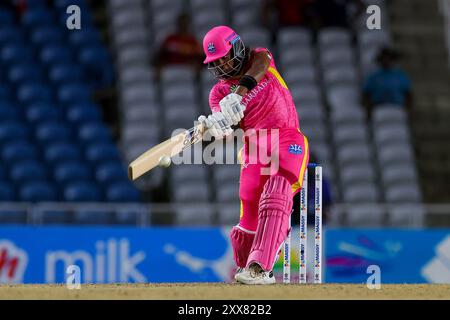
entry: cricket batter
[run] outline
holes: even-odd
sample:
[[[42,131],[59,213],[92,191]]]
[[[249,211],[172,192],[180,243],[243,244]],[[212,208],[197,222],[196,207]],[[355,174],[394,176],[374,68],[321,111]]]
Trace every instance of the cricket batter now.
[[[203,38],[203,48],[206,55],[204,62],[214,74],[218,81],[210,92],[209,101],[212,114],[207,117],[201,115],[198,120],[205,124],[212,136],[221,139],[233,133],[232,126],[239,125],[245,134],[241,165],[240,190],[241,210],[239,224],[233,227],[230,233],[235,262],[238,267],[235,278],[238,282],[246,284],[272,284],[276,282],[272,271],[282,245],[288,234],[290,226],[290,217],[293,207],[293,197],[300,189],[309,159],[308,139],[300,132],[298,117],[292,97],[286,84],[277,70],[271,54],[266,48],[248,49],[238,34],[227,26],[218,26],[211,29]],[[262,161],[259,149],[263,149],[270,157],[270,162]]]

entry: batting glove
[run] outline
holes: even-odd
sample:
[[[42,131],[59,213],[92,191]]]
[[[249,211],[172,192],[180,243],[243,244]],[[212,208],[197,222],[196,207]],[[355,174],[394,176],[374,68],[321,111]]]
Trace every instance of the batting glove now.
[[[221,107],[221,111],[226,119],[233,125],[237,125],[241,120],[244,116],[245,106],[241,104],[242,96],[235,93],[231,93],[224,97],[219,103],[220,107]]]
[[[204,124],[212,136],[217,139],[221,139],[229,135],[233,132],[229,123],[221,112],[215,112],[210,115],[206,117],[202,114],[198,119],[198,121]]]

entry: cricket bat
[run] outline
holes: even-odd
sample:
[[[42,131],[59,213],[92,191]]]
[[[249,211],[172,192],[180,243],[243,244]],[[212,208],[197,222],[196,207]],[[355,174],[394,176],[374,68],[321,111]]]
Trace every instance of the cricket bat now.
[[[202,122],[190,129],[178,134],[163,142],[151,148],[129,164],[128,171],[129,180],[135,180],[147,172],[158,166],[162,157],[167,157],[171,158],[176,155],[177,155],[190,146],[202,140],[205,131]]]

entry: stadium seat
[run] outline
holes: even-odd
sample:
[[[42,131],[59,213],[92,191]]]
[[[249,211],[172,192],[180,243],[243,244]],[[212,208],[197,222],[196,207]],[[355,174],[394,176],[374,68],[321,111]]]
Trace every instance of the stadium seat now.
[[[2,27],[13,25],[15,22],[15,17],[13,12],[12,11],[0,8],[0,28],[4,28]]]
[[[83,82],[83,74],[80,68],[76,66],[68,64],[62,64],[57,64],[51,67],[49,71],[49,77],[50,81],[54,84],[66,84],[76,82]]]
[[[110,143],[96,143],[86,147],[85,157],[90,163],[96,164],[108,161],[120,161],[120,155],[117,147]]]
[[[422,199],[421,193],[417,185],[405,184],[407,185],[400,185],[386,186],[385,191],[385,196],[387,201],[393,203],[419,203]]]
[[[64,188],[64,201],[83,202],[95,202],[102,201],[103,197],[100,188],[96,184],[87,182],[76,182],[70,184]]]
[[[146,104],[154,103],[157,99],[157,92],[155,86],[151,86],[138,84],[133,86],[127,86],[122,92],[122,104],[126,106],[133,104],[139,104],[137,103],[143,104],[148,103]]]
[[[174,166],[170,171],[170,179],[172,187],[176,188],[176,186],[182,183],[188,183],[198,181],[203,181],[208,180],[208,174],[207,167],[198,165],[184,165],[182,166]]]
[[[33,29],[40,26],[46,26],[55,25],[56,19],[55,15],[52,11],[45,8],[35,8],[37,9],[28,10],[23,14],[21,20],[22,24],[28,28]]]
[[[29,137],[29,130],[24,124],[20,122],[19,122],[4,121],[0,122],[0,142],[13,141],[23,140],[27,140]]]
[[[43,26],[45,27],[40,27],[36,29],[33,29],[31,33],[31,42],[36,46],[40,47],[44,45],[53,44],[61,44],[64,40],[64,34],[60,29],[50,26]]]
[[[0,47],[1,47],[8,43],[10,44],[13,43],[23,43],[25,36],[23,30],[11,25],[7,26],[5,25],[0,28]]]
[[[138,190],[132,185],[127,181],[123,182],[118,182],[111,185],[107,187],[106,194],[106,200],[113,202],[140,202],[140,195]]]
[[[96,209],[89,210],[87,207],[85,210],[81,209],[74,212],[74,217],[73,222],[74,224],[89,225],[108,225],[113,223],[114,216],[113,216],[112,212],[95,210]]]
[[[303,47],[311,45],[312,41],[312,33],[308,29],[300,27],[284,27],[279,30],[277,37],[278,49],[283,49],[288,48],[294,46],[300,45]]]
[[[6,163],[12,163],[27,160],[36,160],[38,156],[37,150],[34,145],[27,142],[21,141],[13,141],[4,145],[1,151],[1,156],[2,160]]]
[[[360,183],[365,182],[375,182],[376,177],[375,168],[371,163],[367,162],[366,163],[362,162],[363,163],[359,163],[352,165],[346,165],[339,168],[340,181],[343,186]]]
[[[347,212],[347,216],[348,224],[353,227],[353,226],[366,227],[372,227],[381,226],[385,215],[385,211],[384,211],[382,206],[375,204],[355,204],[348,207]]]
[[[342,125],[335,126],[333,129],[333,138],[336,146],[341,147],[342,145],[357,142],[361,142],[363,143],[368,141],[369,137],[368,129],[365,124],[358,124],[354,124]]]
[[[193,182],[184,185],[180,185],[173,190],[173,199],[177,202],[208,202],[210,197],[210,190],[205,182]]]
[[[58,91],[57,95],[60,102],[66,104],[78,102],[87,102],[91,100],[91,92],[87,86],[83,84],[79,83],[69,84],[61,85]]]
[[[397,122],[402,123],[407,121],[407,115],[405,110],[402,106],[394,105],[379,105],[374,107],[372,117],[372,121],[376,124],[387,124],[393,122]]]
[[[73,104],[67,108],[67,117],[68,121],[74,124],[79,124],[85,122],[89,122],[93,123],[102,121],[102,117],[100,113],[99,107],[93,104],[89,103],[82,103],[78,104]]]
[[[417,173],[415,168],[413,165],[406,163],[401,163],[396,165],[385,165],[381,173],[383,183],[386,186],[402,183],[407,184],[415,184],[417,181]]]
[[[40,61],[49,66],[57,64],[69,64],[73,63],[73,54],[71,50],[67,47],[63,45],[58,45],[48,44],[41,49],[40,54]]]
[[[11,202],[15,200],[16,200],[15,193],[14,189],[11,184],[1,181],[0,182],[0,201],[5,202]]]
[[[97,30],[93,28],[88,27],[78,30],[74,30],[70,32],[69,33],[69,42],[72,46],[79,47],[96,45],[100,45],[101,43],[101,38]]]
[[[68,160],[68,162],[62,162],[58,164],[54,167],[53,176],[56,182],[60,183],[65,185],[72,182],[81,181],[89,181],[92,177],[91,171],[89,167],[81,162],[73,160]]]
[[[220,184],[221,182],[232,181],[236,182],[239,181],[240,175],[240,166],[238,165],[218,165],[214,167],[213,174],[214,180],[216,184]]]
[[[233,226],[237,224],[238,224],[240,217],[239,219],[240,213],[240,205],[235,203],[236,204],[227,204],[219,207],[218,210],[218,225]]]
[[[82,142],[86,143],[103,142],[107,142],[111,141],[112,137],[109,128],[102,123],[93,122],[89,122],[84,124],[79,127],[78,135],[78,139]]]
[[[19,197],[20,201],[32,202],[53,201],[57,201],[57,193],[56,188],[52,185],[48,183],[44,182],[31,182],[22,186],[19,191]]]
[[[413,151],[410,145],[401,143],[400,144],[396,144],[378,147],[377,155],[380,163],[387,165],[394,163],[412,163],[414,158]]]
[[[390,144],[397,144],[400,142],[409,143],[409,139],[410,137],[408,128],[404,125],[390,125],[381,127],[374,131],[374,139],[377,145],[381,145],[386,146]]]
[[[22,104],[26,105],[33,102],[51,102],[53,98],[53,93],[50,87],[46,85],[42,84],[34,83],[25,83],[20,86],[17,90],[18,101]]]
[[[426,210],[421,204],[417,203],[411,204],[397,204],[389,206],[388,211],[388,220],[389,226],[396,227],[396,226],[401,227],[409,226],[412,227],[422,227],[424,218],[426,214]]]
[[[27,120],[31,123],[36,124],[42,122],[55,122],[59,121],[63,118],[61,109],[58,108],[51,104],[44,102],[38,102],[32,104],[28,107],[27,107],[25,115]]]
[[[70,142],[57,142],[46,146],[44,153],[44,157],[46,161],[50,164],[55,165],[61,162],[76,161],[81,160],[81,153],[79,148],[74,144]]]
[[[203,205],[193,204],[188,204],[184,205],[179,205],[175,211],[175,225],[202,225],[209,226],[212,224],[214,216],[214,212],[207,207]]]
[[[349,186],[345,186],[343,190],[343,196],[345,201],[351,203],[373,203],[378,201],[380,196],[376,186],[374,183],[369,183],[362,183],[354,184]]]
[[[47,173],[45,168],[40,162],[31,160],[27,160],[12,164],[11,167],[10,176],[11,180],[15,183],[21,183],[29,181],[45,181],[47,177]]]
[[[319,32],[318,37],[318,43],[319,47],[322,51],[328,48],[336,46],[341,46],[343,45],[350,46],[351,42],[351,36],[350,31],[343,28],[327,27],[329,28],[324,28]]]
[[[37,82],[42,82],[44,79],[44,74],[39,66],[32,63],[23,62],[21,63],[13,64],[10,69],[8,74],[8,78],[11,83],[15,84],[19,84],[26,81]]]
[[[188,84],[193,83],[195,75],[194,71],[191,67],[187,66],[179,66],[176,65],[172,66],[167,66],[161,70],[161,80],[163,85],[175,85],[177,82],[180,86]]]
[[[32,49],[28,46],[21,44],[10,44],[3,47],[0,52],[0,58],[4,65],[12,65],[16,63],[25,63],[32,62],[34,58]]]
[[[69,141],[72,136],[71,130],[67,126],[60,122],[46,122],[38,124],[36,131],[36,137],[38,141],[42,144],[46,144],[54,142]]]
[[[254,28],[249,28],[245,29],[240,32],[240,35],[245,44],[251,48],[260,47],[268,48],[270,51],[271,47],[270,35],[268,31],[262,28],[252,27]]]
[[[4,121],[15,121],[19,120],[19,112],[17,108],[13,105],[10,103],[4,103],[0,101],[0,119],[2,119]]]
[[[91,46],[85,47],[79,50],[78,60],[83,67],[86,75],[86,79],[91,80],[88,82],[96,88],[100,88],[105,87],[111,85],[113,78],[113,69],[110,63],[110,57],[107,51],[103,47],[97,46]]]
[[[348,145],[338,149],[337,154],[338,161],[343,165],[353,165],[358,162],[366,162],[372,160],[372,152],[370,146],[365,143],[354,144]]]
[[[343,108],[354,106],[358,106],[360,102],[360,94],[358,89],[354,86],[344,85],[336,86],[328,88],[326,93],[328,102],[332,109],[340,110]]]
[[[220,203],[228,203],[226,202],[233,203],[239,203],[239,184],[235,181],[231,181],[228,183],[223,183],[219,185],[216,185],[216,201]]]
[[[95,177],[98,182],[104,185],[110,184],[115,182],[126,181],[127,179],[127,174],[124,167],[120,162],[116,161],[111,161],[107,163],[101,164],[96,168]]]
[[[182,85],[172,85],[164,88],[162,93],[163,97],[163,101],[166,105],[177,104],[182,102],[191,103],[195,103],[196,91],[194,85],[189,85],[186,83]]]
[[[365,119],[365,115],[362,107],[358,105],[350,105],[348,106],[343,106],[338,109],[333,109],[330,114],[330,120],[334,125],[347,124],[362,123]]]

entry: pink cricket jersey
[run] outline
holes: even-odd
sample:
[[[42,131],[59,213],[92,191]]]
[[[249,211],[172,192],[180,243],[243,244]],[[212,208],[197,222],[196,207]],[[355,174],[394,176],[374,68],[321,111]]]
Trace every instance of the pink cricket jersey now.
[[[268,49],[262,48],[255,48],[253,52],[267,51],[271,58],[270,66],[265,75],[258,85],[244,96],[242,102],[246,107],[243,119],[240,124],[243,130],[252,129],[299,128],[299,123],[298,116],[293,99],[287,86],[277,70],[272,56]],[[238,85],[238,80],[220,80],[211,90],[209,98],[210,109],[214,112],[219,112],[220,108],[219,103],[222,98],[231,93],[233,88]]]

